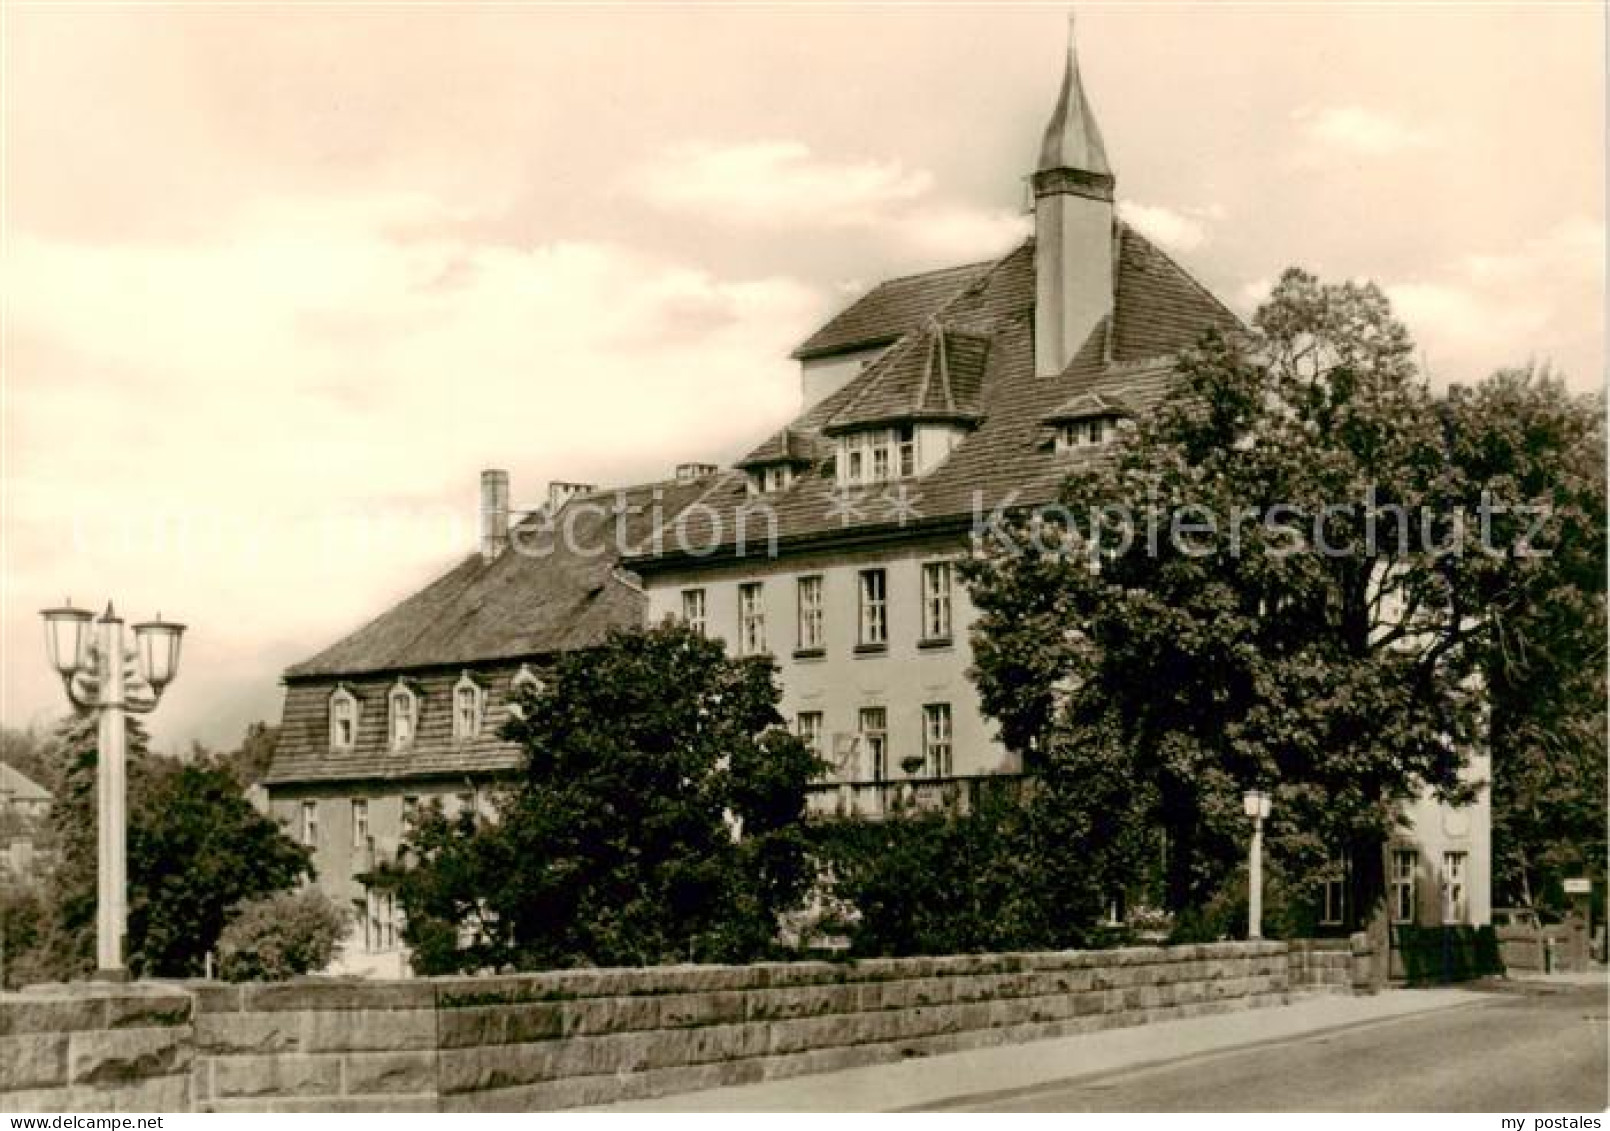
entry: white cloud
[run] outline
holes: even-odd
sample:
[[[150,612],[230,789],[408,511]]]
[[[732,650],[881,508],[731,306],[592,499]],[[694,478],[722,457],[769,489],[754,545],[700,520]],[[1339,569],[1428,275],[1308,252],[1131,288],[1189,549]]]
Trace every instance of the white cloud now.
[[[1422,148],[1436,143],[1434,135],[1425,129],[1387,113],[1355,105],[1344,105],[1320,108],[1305,107],[1292,112],[1305,145],[1301,157],[1313,161],[1327,154],[1338,153],[1347,156],[1385,156]]]
[[[606,243],[556,242],[532,248],[469,242],[454,233],[453,212],[424,197],[285,202],[258,209],[226,239],[203,245],[90,245],[16,234],[9,245],[6,448],[6,652],[32,656],[38,631],[34,611],[70,593],[83,602],[105,600],[105,578],[117,578],[116,599],[141,615],[159,609],[192,624],[189,668],[158,721],[161,733],[184,733],[242,690],[237,679],[247,652],[281,663],[350,628],[473,546],[474,477],[481,466],[511,467],[517,503],[536,502],[547,478],[600,481],[667,474],[677,460],[729,457],[797,403],[797,375],[785,355],[820,315],[828,297],[782,276],[731,280]],[[42,663],[6,664],[4,692],[14,718],[59,705]],[[251,689],[253,713],[272,712],[275,687],[267,671]]]
[[[637,194],[664,209],[716,215],[737,223],[770,228],[800,225],[837,228],[863,226],[878,221],[889,207],[927,196],[933,188],[933,176],[925,170],[908,170],[897,162],[860,161],[836,162],[816,158],[805,143],[785,141],[761,141],[721,146],[705,143],[685,143],[668,148],[657,160],[637,170],[630,178]]]
[[[1222,218],[1223,210],[1217,206],[1179,210],[1124,200],[1118,203],[1119,216],[1143,234],[1168,250],[1182,253],[1196,250],[1210,240],[1208,221]]]
[[[900,163],[869,160],[836,161],[817,156],[803,142],[783,140],[731,144],[685,143],[669,147],[655,160],[633,171],[623,182],[626,190],[660,209],[766,231],[870,231],[924,256],[940,259],[974,259],[1001,253],[1028,233],[1028,220],[1018,213],[984,209],[934,199],[935,177],[925,169],[909,169]]]
[[[1606,232],[1602,220],[1575,216],[1514,248],[1465,256],[1438,272],[1386,285],[1397,312],[1414,333],[1436,378],[1472,382],[1505,365],[1564,356],[1603,356],[1602,313]],[[1595,386],[1603,375],[1594,373],[1567,373],[1577,387]]]

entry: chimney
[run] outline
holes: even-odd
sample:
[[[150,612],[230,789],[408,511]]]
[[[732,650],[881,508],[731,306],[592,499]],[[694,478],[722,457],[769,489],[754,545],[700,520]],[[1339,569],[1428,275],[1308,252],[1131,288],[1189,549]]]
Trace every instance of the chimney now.
[[[718,470],[716,465],[704,463],[683,463],[676,466],[675,471],[675,481],[680,484],[691,483],[715,475]]]
[[[1063,371],[1102,319],[1112,315],[1114,303],[1113,239],[1115,178],[1108,163],[1100,131],[1082,87],[1070,15],[1067,62],[1058,102],[1044,135],[1038,166],[1032,180],[1035,210],[1036,309],[1035,314],[1035,375],[1053,376]]]
[[[480,551],[483,561],[489,562],[497,558],[507,548],[509,540],[509,509],[510,489],[509,474],[506,470],[488,469],[482,471],[480,482]]]
[[[547,509],[550,515],[556,514],[574,497],[594,492],[596,485],[573,482],[551,481],[549,484]]]

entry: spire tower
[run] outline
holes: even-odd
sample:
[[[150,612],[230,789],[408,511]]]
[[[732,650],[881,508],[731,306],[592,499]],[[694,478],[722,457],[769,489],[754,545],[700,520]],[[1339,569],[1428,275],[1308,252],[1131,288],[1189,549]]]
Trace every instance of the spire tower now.
[[[1070,12],[1066,63],[1060,94],[1043,137],[1038,164],[1032,180],[1035,203],[1036,261],[1036,374],[1050,377],[1061,372],[1113,307],[1114,178],[1094,112],[1084,90],[1078,60],[1073,16]]]

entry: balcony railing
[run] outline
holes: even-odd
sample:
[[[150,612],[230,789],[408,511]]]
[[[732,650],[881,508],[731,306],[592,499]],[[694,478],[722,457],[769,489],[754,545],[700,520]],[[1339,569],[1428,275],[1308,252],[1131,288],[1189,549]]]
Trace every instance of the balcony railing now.
[[[977,804],[981,793],[986,787],[1019,789],[1024,779],[1018,775],[994,774],[940,778],[915,778],[877,781],[812,783],[807,791],[807,815],[816,818],[835,818],[854,817],[879,818],[907,813],[943,811],[970,812]]]

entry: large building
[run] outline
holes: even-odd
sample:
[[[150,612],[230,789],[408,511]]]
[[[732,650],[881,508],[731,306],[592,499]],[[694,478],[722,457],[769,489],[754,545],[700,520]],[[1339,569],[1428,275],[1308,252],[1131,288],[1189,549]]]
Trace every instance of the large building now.
[[[692,464],[664,482],[607,493],[558,483],[541,513],[513,526],[513,536],[624,523],[606,554],[578,555],[575,538],[536,554],[509,551],[508,482],[493,472],[483,486],[482,552],[350,638],[288,672],[284,733],[268,783],[272,808],[316,849],[321,879],[362,907],[368,948],[395,949],[395,917],[354,879],[394,844],[407,807],[430,795],[467,805],[516,765],[518,754],[493,736],[513,683],[536,678],[555,652],[594,643],[608,627],[678,616],[741,653],[770,653],[781,666],[784,714],[833,767],[811,801],[815,812],[883,814],[893,802],[940,803],[963,796],[978,778],[1020,770],[983,713],[969,678],[971,605],[954,569],[981,513],[1049,502],[1072,466],[1097,456],[1129,421],[1149,413],[1173,386],[1176,356],[1208,330],[1240,325],[1229,309],[1114,212],[1115,181],[1071,44],[1061,90],[1033,171],[1034,236],[996,260],[885,281],[827,323],[799,348],[803,403],[799,415],[728,470]],[[1488,811],[1486,798],[1462,811],[1427,803],[1414,808],[1415,833],[1391,850],[1394,912],[1405,921],[1487,921]],[[1340,927],[1347,918],[1339,882],[1323,913]]]

